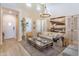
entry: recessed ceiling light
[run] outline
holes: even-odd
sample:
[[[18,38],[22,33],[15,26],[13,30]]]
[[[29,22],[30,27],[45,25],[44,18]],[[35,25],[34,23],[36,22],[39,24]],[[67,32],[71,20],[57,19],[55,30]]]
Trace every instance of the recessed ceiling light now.
[[[26,6],[31,7],[32,7],[31,3],[26,3]]]
[[[41,9],[41,7],[39,6],[37,6],[37,10],[40,11]]]

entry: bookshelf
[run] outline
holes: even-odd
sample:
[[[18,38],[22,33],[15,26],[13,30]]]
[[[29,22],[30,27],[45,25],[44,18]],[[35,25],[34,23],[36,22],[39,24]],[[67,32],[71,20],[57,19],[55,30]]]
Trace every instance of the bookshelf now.
[[[65,16],[61,16],[63,17],[50,18],[50,23],[51,25],[49,27],[49,31],[52,32],[58,32],[65,33]]]

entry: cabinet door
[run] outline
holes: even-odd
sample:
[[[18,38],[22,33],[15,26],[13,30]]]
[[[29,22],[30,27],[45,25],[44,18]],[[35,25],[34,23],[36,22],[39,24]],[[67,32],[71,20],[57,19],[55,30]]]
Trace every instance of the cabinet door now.
[[[72,25],[73,29],[73,37],[72,35],[73,39],[74,40],[78,40],[78,28],[79,24],[78,26],[79,15],[75,15],[74,17],[73,15],[73,21]]]
[[[66,29],[66,38],[72,40],[72,30],[71,32],[72,28],[72,17],[71,16],[67,16],[65,19]]]
[[[77,20],[77,25],[78,29],[77,27],[78,33],[78,42],[79,40],[79,15],[76,17],[78,17]]]

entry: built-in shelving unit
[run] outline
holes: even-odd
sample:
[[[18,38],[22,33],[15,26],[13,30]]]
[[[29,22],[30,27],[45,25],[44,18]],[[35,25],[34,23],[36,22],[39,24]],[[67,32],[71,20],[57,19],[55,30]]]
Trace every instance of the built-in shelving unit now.
[[[49,28],[49,31],[54,32],[58,32],[65,33],[65,16],[61,16],[63,17],[50,18],[50,24],[51,24]]]

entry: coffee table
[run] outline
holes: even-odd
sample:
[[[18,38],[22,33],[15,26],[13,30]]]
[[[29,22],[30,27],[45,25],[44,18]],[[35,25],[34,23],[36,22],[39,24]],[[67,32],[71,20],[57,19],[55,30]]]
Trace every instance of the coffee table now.
[[[52,47],[53,45],[53,40],[46,39],[38,37],[36,38],[29,38],[28,41],[31,45],[40,50],[44,50],[46,48]]]

